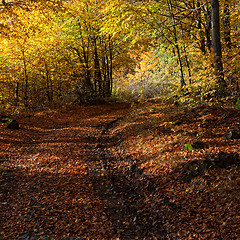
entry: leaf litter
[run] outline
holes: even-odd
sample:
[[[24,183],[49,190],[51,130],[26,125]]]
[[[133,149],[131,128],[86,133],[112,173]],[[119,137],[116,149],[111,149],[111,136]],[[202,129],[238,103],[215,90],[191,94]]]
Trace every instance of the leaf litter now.
[[[67,109],[46,111],[19,116],[20,130],[12,131],[1,125],[0,146],[1,174],[0,178],[2,206],[1,210],[2,228],[0,234],[1,239],[238,239],[240,235],[239,198],[240,187],[239,164],[226,169],[211,168],[187,184],[182,179],[182,171],[186,163],[195,160],[199,161],[214,155],[220,151],[231,152],[240,152],[239,140],[224,141],[224,138],[229,131],[235,128],[240,119],[239,110],[227,107],[203,107],[187,108],[155,103],[146,103],[132,108],[127,104],[108,104],[96,106],[74,106]],[[196,140],[201,140],[207,148],[184,151],[185,144],[191,144]]]

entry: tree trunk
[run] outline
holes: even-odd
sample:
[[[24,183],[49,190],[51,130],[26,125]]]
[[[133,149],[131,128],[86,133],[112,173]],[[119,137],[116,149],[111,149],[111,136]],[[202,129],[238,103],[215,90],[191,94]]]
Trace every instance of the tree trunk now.
[[[230,19],[230,13],[229,4],[229,0],[226,0],[224,4],[224,11],[223,15],[224,14],[223,18],[224,28],[224,36],[225,44],[225,48],[228,52],[231,48],[231,37],[230,32],[231,34]]]
[[[51,103],[53,99],[53,95],[52,92],[53,94],[52,87],[51,78],[49,72],[48,67],[45,61],[44,67],[45,66],[46,82],[46,93],[48,100],[49,103]]]
[[[180,52],[179,46],[178,43],[176,27],[174,13],[173,14],[172,4],[171,0],[168,0],[168,2],[169,10],[172,22],[173,31],[174,37],[174,44],[177,51],[178,62],[179,66],[180,74],[180,85],[182,89],[186,84],[184,79],[183,68]]]
[[[183,44],[183,49],[185,57],[185,62],[187,67],[189,79],[189,84],[192,84],[192,80],[191,77],[192,79],[190,64],[188,58],[188,56],[185,44]],[[184,35],[182,23],[182,22],[180,18],[180,23],[181,31],[182,39],[184,39]]]
[[[15,89],[15,102],[16,106],[18,106],[19,100],[19,82],[16,82]]]
[[[222,61],[222,51],[221,47],[220,30],[219,11],[219,0],[211,0],[212,14],[212,38],[213,46],[214,62],[214,66],[216,78],[216,89],[218,97],[220,98],[225,95],[226,91],[226,84],[224,80],[223,66]]]
[[[200,49],[203,54],[207,53],[206,52],[206,48],[205,41],[204,32],[202,28],[201,10],[200,6],[200,2],[198,0],[196,4],[197,5],[197,9],[198,9],[196,13],[197,16],[196,21],[196,26],[198,30],[199,39],[200,43]]]
[[[103,87],[102,75],[100,65],[99,59],[97,46],[97,42],[96,37],[93,41],[94,47],[94,76],[95,82],[97,85],[97,92],[99,96],[104,96]]]
[[[207,3],[207,5],[204,7],[205,15],[204,13],[205,17],[205,22],[206,20],[205,27],[205,37],[207,50],[208,50],[210,53],[212,44],[211,39],[211,13],[210,8]]]
[[[89,42],[88,43],[86,47],[83,38],[81,41],[82,45],[83,55],[84,60],[85,76],[85,83],[87,87],[87,88],[91,93],[93,90],[93,86],[91,80],[91,71],[89,65]],[[89,41],[89,38],[88,40]]]
[[[28,79],[27,66],[25,55],[25,50],[23,47],[22,52],[23,61],[24,73],[25,88],[24,95],[24,104],[27,109],[29,107],[28,98],[28,88],[29,83]]]
[[[110,97],[112,93],[113,83],[113,44],[111,39],[109,35],[109,62],[110,60],[109,65],[109,69],[110,85],[109,91],[109,95]]]
[[[205,34],[205,40],[208,53],[209,51],[210,53],[212,49],[211,34],[211,29],[212,25],[211,20],[211,12],[210,8],[211,9],[208,3],[203,7],[204,12],[205,24],[204,22]]]

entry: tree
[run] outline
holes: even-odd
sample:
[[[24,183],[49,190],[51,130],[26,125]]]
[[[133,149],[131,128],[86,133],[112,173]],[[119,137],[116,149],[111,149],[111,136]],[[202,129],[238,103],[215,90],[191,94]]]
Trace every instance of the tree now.
[[[228,52],[231,48],[231,34],[230,17],[230,5],[229,0],[225,0],[224,3],[223,21],[224,29],[224,33],[225,47]]]
[[[225,95],[226,89],[226,84],[224,80],[223,66],[222,61],[222,51],[220,33],[220,27],[219,8],[219,1],[217,0],[211,0],[212,14],[212,38],[213,46],[214,62],[215,76],[216,74],[217,82],[216,89],[217,93],[220,98]]]
[[[180,52],[178,41],[177,33],[176,28],[175,18],[172,7],[172,3],[171,0],[168,0],[169,11],[171,19],[173,31],[174,43],[175,48],[176,48],[178,60],[179,67],[180,73],[180,85],[182,89],[186,84],[184,79],[183,68],[182,61],[181,57]]]

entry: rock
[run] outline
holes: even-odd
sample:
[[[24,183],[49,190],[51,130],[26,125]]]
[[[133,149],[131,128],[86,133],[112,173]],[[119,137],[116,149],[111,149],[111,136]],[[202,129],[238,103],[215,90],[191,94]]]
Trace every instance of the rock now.
[[[156,184],[154,180],[150,178],[145,176],[143,180],[143,184],[144,184],[146,189],[151,192],[157,191],[156,190]]]
[[[192,179],[196,177],[200,176],[208,169],[212,166],[213,166],[213,162],[210,160],[206,160],[200,161],[194,160],[188,163],[187,163],[182,172],[183,174],[183,181],[187,183],[191,182]]]
[[[226,168],[238,163],[239,163],[239,154],[235,152],[231,153],[227,153],[222,151],[221,150],[215,158],[213,162],[214,162],[214,165],[220,168]]]
[[[19,125],[17,121],[12,119],[9,119],[7,122],[7,128],[11,129],[12,130],[18,130],[19,129]]]
[[[191,180],[199,175],[199,170],[197,166],[197,161],[193,160],[195,161],[192,161],[186,164],[186,166],[184,167],[182,172],[183,176],[183,181],[187,183],[191,182]]]
[[[225,140],[227,140],[240,139],[240,134],[238,130],[233,130],[229,132],[226,137]]]
[[[235,152],[233,153],[226,153],[222,151],[220,151],[213,161],[211,160],[205,159],[207,160],[199,161],[195,160],[187,163],[183,169],[182,173],[183,177],[183,181],[187,183],[191,182],[192,179],[197,177],[203,175],[205,171],[212,167],[225,168],[227,168],[235,164],[236,164],[240,163],[239,158],[239,154]]]
[[[9,117],[5,116],[1,116],[0,121],[1,123],[5,123],[7,124],[7,128],[11,129],[12,130],[17,130],[19,129],[19,125],[17,121]]]
[[[194,141],[192,145],[193,148],[196,149],[204,149],[204,143],[200,141],[196,140],[198,141]]]

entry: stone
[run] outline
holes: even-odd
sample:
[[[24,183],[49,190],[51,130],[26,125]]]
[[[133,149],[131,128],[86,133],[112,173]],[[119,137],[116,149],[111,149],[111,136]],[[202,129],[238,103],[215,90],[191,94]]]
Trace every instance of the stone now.
[[[229,132],[226,137],[225,140],[229,140],[240,139],[240,134],[238,130],[233,130]]]
[[[220,151],[213,161],[214,165],[220,168],[227,168],[235,164],[239,163],[239,154],[235,152],[231,153],[227,153],[222,151]]]
[[[213,167],[213,162],[210,160],[206,160],[200,161],[194,160],[192,161],[187,163],[185,167],[184,167],[182,172],[183,176],[183,181],[187,183],[190,183],[192,179],[197,177],[203,175],[205,171],[209,169],[212,165]]]
[[[204,149],[204,143],[200,141],[196,140],[198,141],[194,141],[192,145],[194,149]]]
[[[12,130],[18,130],[19,129],[19,125],[17,121],[12,119],[9,119],[7,122],[7,128],[11,129]]]

